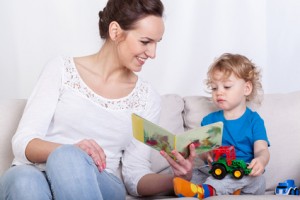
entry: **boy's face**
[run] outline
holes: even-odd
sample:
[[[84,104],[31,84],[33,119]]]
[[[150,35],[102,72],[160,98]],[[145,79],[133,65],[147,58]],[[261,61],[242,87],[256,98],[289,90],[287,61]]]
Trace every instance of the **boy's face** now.
[[[227,111],[232,111],[238,109],[244,109],[246,106],[246,97],[250,94],[252,90],[252,86],[249,82],[245,82],[243,79],[237,78],[232,72],[227,78],[222,71],[215,71],[212,77],[211,90],[212,88],[212,97],[214,102],[218,107],[226,112]]]

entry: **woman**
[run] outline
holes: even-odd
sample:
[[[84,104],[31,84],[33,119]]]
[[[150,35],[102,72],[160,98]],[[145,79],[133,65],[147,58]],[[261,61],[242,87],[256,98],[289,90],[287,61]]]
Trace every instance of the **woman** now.
[[[123,182],[115,175],[122,160],[122,173],[127,191],[133,195],[152,195],[172,190],[172,176],[155,174],[150,169],[150,152],[149,148],[133,139],[131,132],[131,114],[136,113],[154,122],[158,122],[160,110],[160,97],[147,82],[140,79],[135,73],[141,71],[142,67],[148,58],[155,58],[157,44],[162,38],[164,32],[163,13],[163,6],[160,0],[109,0],[105,8],[99,12],[100,19],[99,23],[100,35],[105,41],[99,52],[92,55],[77,58],[67,57],[58,57],[49,62],[45,67],[33,92],[28,101],[17,131],[13,139],[13,149],[15,157],[13,165],[1,179],[1,199],[124,199],[126,194]],[[185,160],[178,152],[173,151],[178,163],[171,159],[165,152],[160,152],[169,162],[173,169],[174,175],[189,179],[191,178],[192,162],[195,156],[194,147],[190,146],[191,156]]]

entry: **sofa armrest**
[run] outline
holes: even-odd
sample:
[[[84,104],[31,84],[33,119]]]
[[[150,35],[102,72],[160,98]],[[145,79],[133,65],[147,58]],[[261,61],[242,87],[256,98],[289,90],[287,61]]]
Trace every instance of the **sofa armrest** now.
[[[18,124],[23,112],[26,102],[26,100],[18,99],[20,100],[1,100],[0,105],[0,133],[1,137],[0,144],[0,177],[3,173],[3,172],[9,168],[12,162],[13,158],[13,154],[11,144],[11,140],[16,131]]]

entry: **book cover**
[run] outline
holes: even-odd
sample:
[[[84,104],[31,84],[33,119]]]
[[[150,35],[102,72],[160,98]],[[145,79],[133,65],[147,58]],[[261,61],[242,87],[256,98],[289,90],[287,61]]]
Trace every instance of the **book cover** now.
[[[188,145],[194,142],[196,153],[199,154],[212,150],[221,146],[222,140],[223,126],[223,122],[218,122],[207,125],[206,126],[198,127],[176,135],[161,127],[133,113],[132,116],[132,120],[133,136],[138,140],[155,149],[159,151],[163,150],[167,153],[172,157],[171,150],[177,150],[180,154],[186,158],[189,154],[189,150]]]

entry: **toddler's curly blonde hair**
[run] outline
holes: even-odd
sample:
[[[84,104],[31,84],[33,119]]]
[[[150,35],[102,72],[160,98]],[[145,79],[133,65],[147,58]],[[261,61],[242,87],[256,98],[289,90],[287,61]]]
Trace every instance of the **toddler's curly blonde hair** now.
[[[207,73],[207,77],[206,84],[209,90],[211,91],[211,85],[214,73],[217,71],[223,72],[224,76],[223,78],[228,78],[232,73],[238,78],[242,79],[246,82],[250,82],[253,86],[252,91],[247,97],[246,99],[247,101],[251,101],[255,100],[257,104],[258,103],[261,103],[261,99],[263,92],[261,81],[261,73],[257,66],[246,57],[242,55],[238,54],[224,53],[211,64]]]

